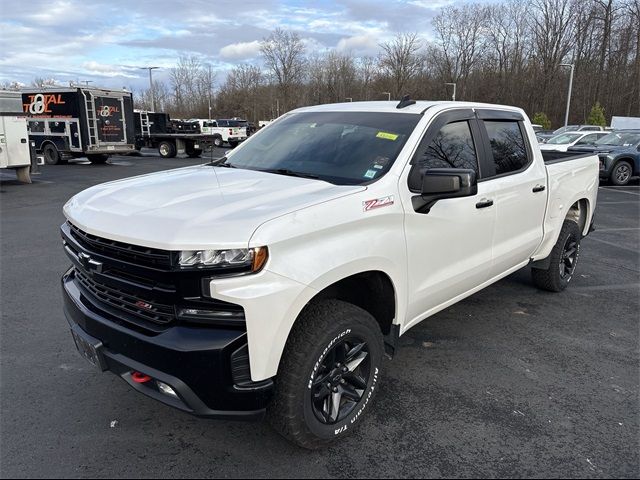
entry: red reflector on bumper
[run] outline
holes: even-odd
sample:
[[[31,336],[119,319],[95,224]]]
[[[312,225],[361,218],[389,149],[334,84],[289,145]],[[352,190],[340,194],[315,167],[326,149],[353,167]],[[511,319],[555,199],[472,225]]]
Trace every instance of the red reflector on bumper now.
[[[136,383],[143,384],[141,383],[146,383],[152,380],[152,378],[139,372],[134,372],[130,375],[132,375],[132,380]]]

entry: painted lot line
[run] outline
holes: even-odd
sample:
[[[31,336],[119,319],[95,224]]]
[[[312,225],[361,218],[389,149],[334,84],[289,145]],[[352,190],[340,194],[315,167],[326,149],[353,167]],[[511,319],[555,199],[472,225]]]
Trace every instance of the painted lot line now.
[[[640,193],[628,191],[626,190],[616,189],[613,187],[599,187],[600,189],[613,192],[619,193],[623,193],[640,197]]]

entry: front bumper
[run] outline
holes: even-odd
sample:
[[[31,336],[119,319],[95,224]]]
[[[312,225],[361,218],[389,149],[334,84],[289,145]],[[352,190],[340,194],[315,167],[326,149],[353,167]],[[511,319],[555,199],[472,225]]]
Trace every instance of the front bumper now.
[[[227,419],[245,419],[250,420],[262,418],[273,394],[274,385],[272,379],[240,386],[233,382],[231,355],[247,346],[246,332],[231,329],[176,325],[156,335],[147,335],[128,328],[97,309],[74,280],[73,268],[63,276],[62,281],[65,314],[72,330],[81,336],[98,340],[101,344],[99,351],[103,361],[103,368],[119,376],[138,391],[169,405],[197,416]],[[177,398],[162,393],[157,387],[155,379],[168,385],[177,393]],[[135,371],[151,377],[155,381],[142,384],[135,382],[132,375]]]

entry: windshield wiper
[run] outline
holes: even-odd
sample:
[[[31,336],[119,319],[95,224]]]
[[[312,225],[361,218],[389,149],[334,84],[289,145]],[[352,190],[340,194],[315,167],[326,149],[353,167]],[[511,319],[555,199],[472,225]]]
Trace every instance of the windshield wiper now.
[[[312,179],[321,180],[319,176],[302,172],[299,172],[283,168],[278,169],[269,169],[259,170],[264,172],[277,174],[295,177]]]
[[[221,158],[214,160],[208,164],[206,165],[212,166],[216,166],[230,168],[237,168],[237,167],[229,163],[227,163],[228,158],[225,156],[221,157]]]

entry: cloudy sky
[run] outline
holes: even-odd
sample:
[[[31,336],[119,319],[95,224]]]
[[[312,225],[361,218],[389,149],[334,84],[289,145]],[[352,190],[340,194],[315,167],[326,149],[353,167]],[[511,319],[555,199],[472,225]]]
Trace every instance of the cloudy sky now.
[[[224,79],[224,73],[237,64],[259,62],[259,42],[277,27],[296,31],[304,38],[309,50],[318,51],[333,48],[358,54],[376,54],[379,43],[389,39],[395,32],[418,32],[428,38],[431,30],[431,20],[441,7],[456,2],[452,0],[338,0],[307,2],[295,0],[208,0],[115,0],[101,1],[79,0],[0,0],[0,81],[17,81],[28,84],[36,77],[53,78],[61,82],[91,80],[102,86],[137,89],[147,87],[147,73],[136,66],[159,66],[156,76],[163,79],[181,53],[196,54],[220,71],[217,79]]]

